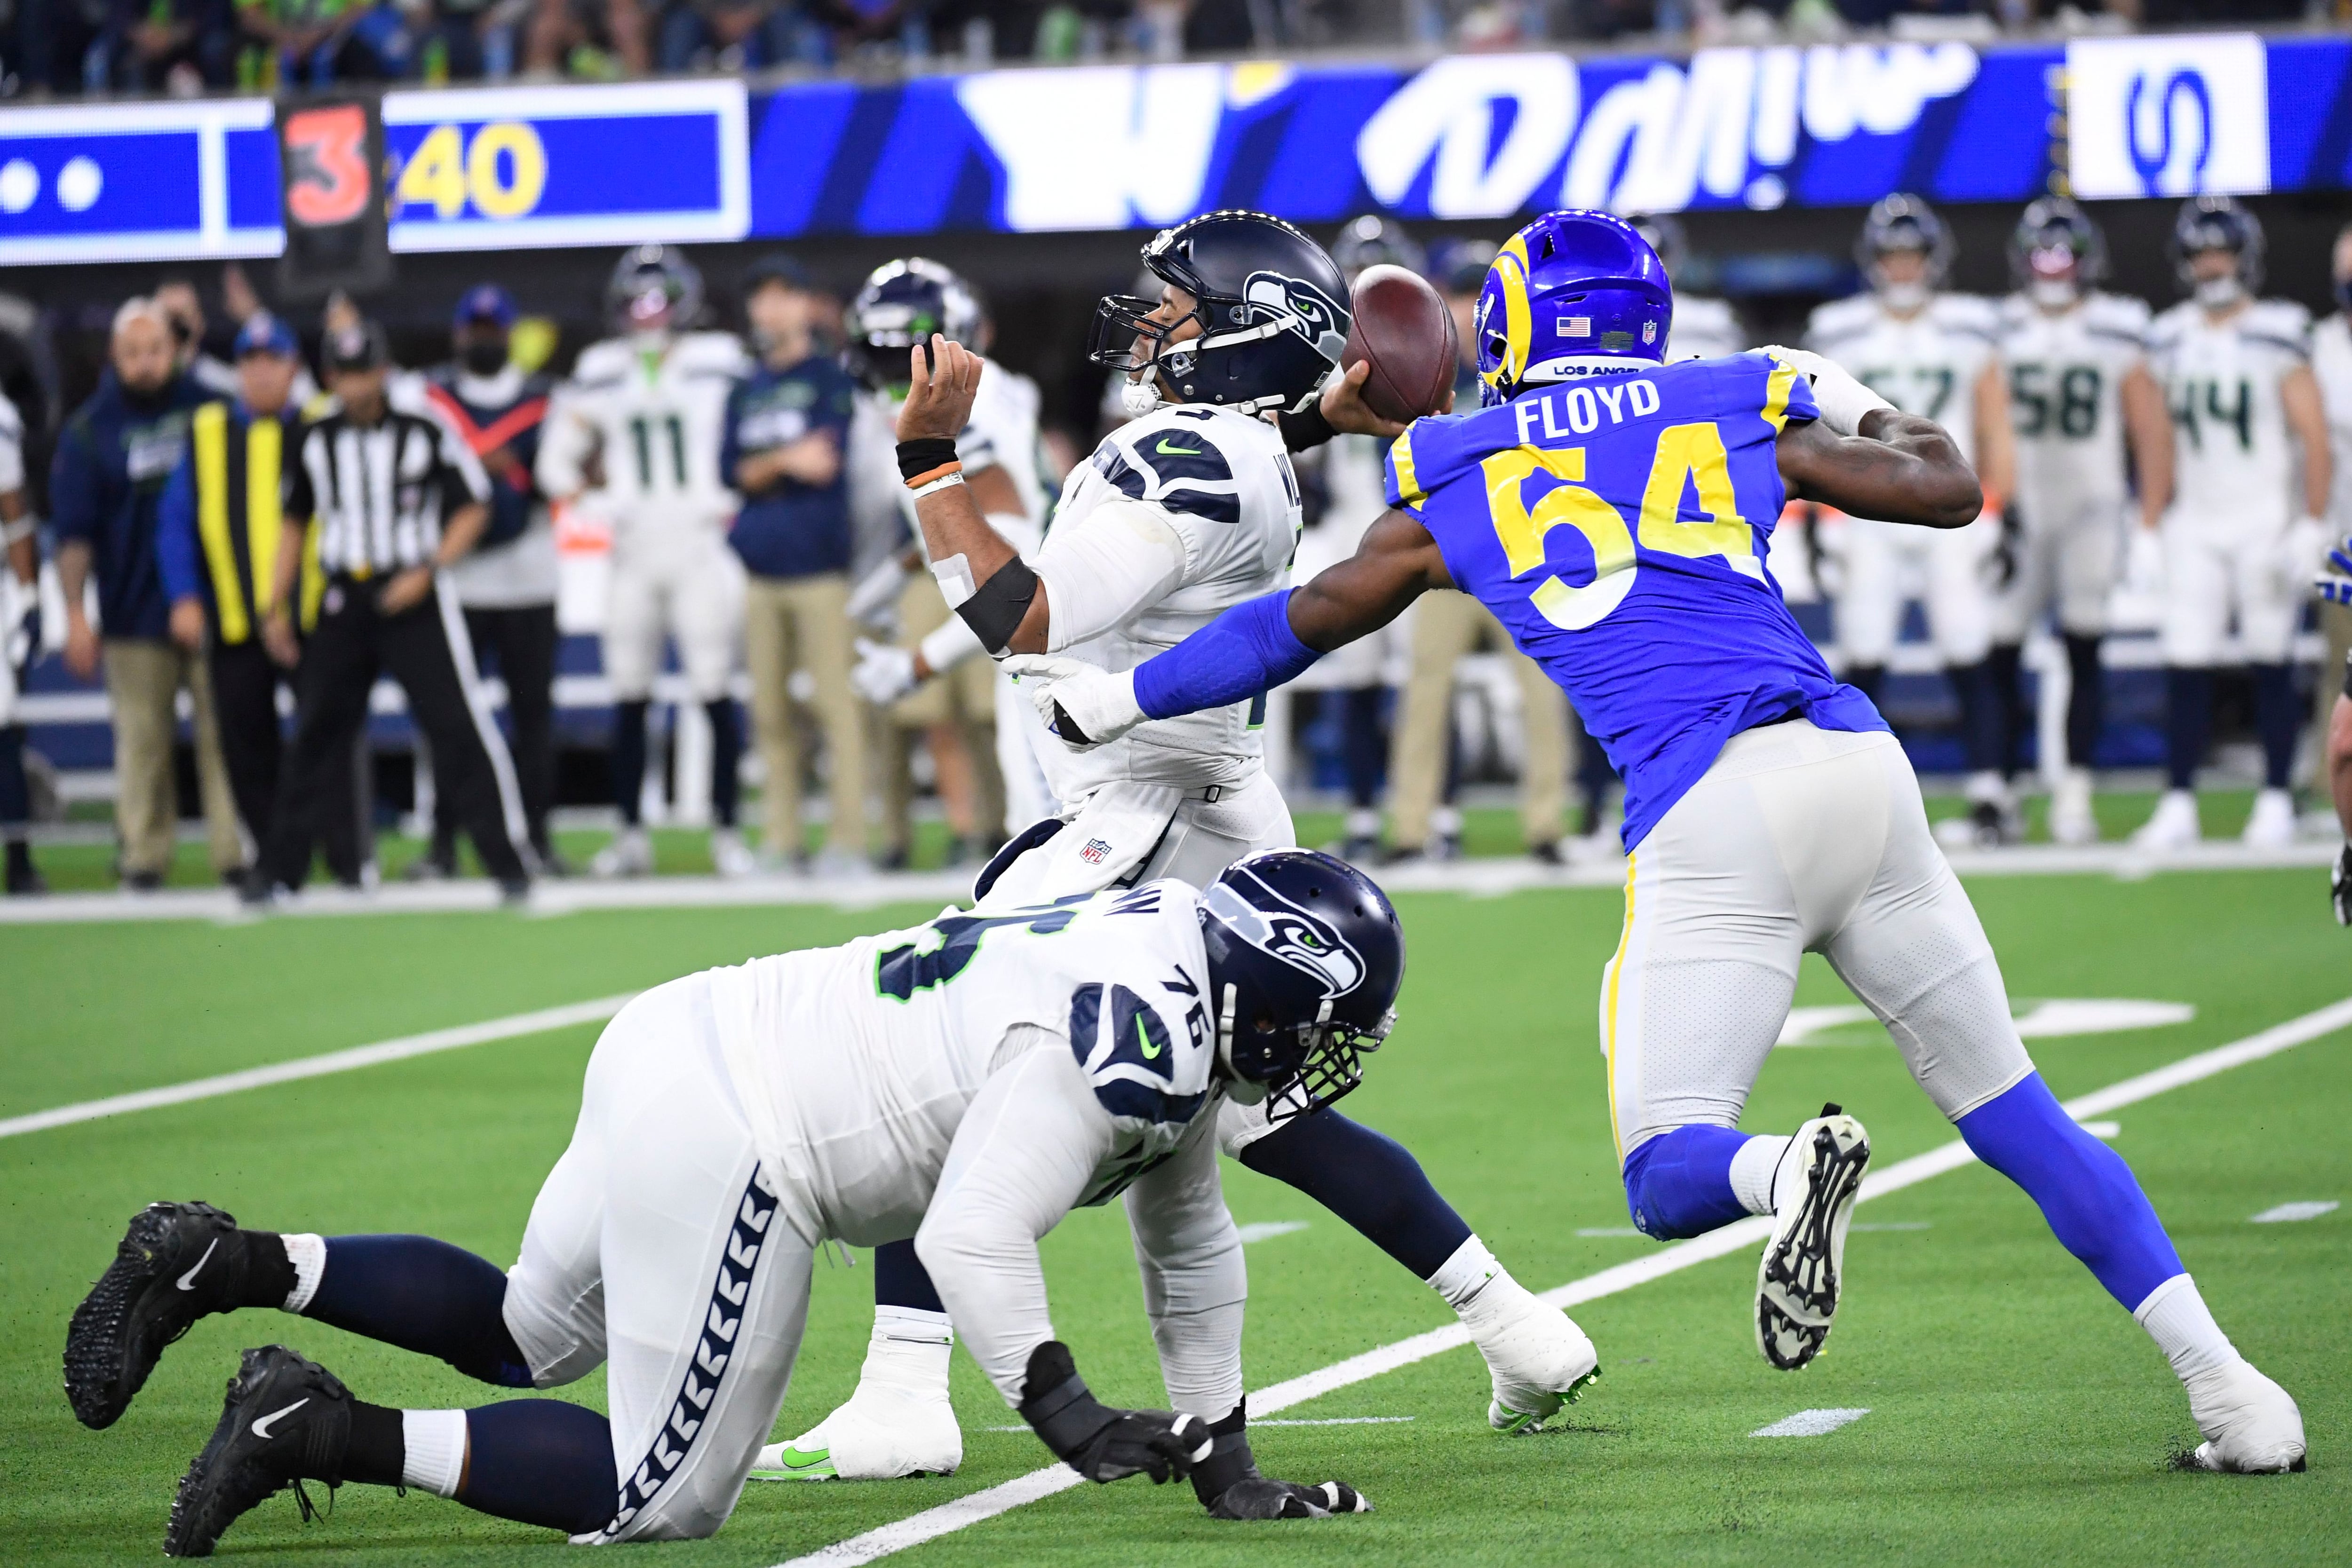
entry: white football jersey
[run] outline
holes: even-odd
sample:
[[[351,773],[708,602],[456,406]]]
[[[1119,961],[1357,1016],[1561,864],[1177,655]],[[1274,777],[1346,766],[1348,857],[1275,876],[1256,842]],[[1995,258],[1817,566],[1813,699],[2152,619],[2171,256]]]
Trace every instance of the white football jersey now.
[[[963,1114],[992,1073],[1025,1050],[1071,1050],[1120,1134],[1112,1156],[1097,1168],[1082,1202],[1102,1204],[1216,1119],[1207,967],[1192,888],[1163,879],[1136,888],[980,914],[950,909],[922,925],[858,938],[841,946],[787,953],[711,972],[721,1044],[763,1155],[776,1163],[789,1213],[806,1233],[863,1246],[912,1234],[924,1216]]]
[[[957,438],[958,456],[967,476],[1000,466],[1016,488],[1029,528],[1027,537],[1008,539],[1024,557],[1033,556],[1041,538],[1048,497],[1041,477],[1038,388],[1032,380],[986,359],[970,421]],[[860,390],[851,441],[853,472],[870,495],[888,496],[919,549],[925,549],[912,494],[905,487],[896,459],[896,423],[900,402],[871,390]]]
[[[2320,388],[2333,455],[2329,523],[2336,533],[2352,532],[2352,320],[2341,313],[2330,317],[2315,329],[2312,365]]]
[[[2022,294],[2013,294],[2002,302],[2000,347],[2008,375],[2017,458],[2017,491],[2028,526],[2077,517],[2092,505],[2120,503],[2127,492],[2126,444],[2120,388],[2127,373],[2146,363],[2149,309],[2137,298],[2092,291],[2069,309],[2053,313],[2042,308]]]
[[[1999,314],[1995,302],[1979,297],[1939,292],[1917,313],[1905,319],[1887,311],[1875,295],[1864,294],[1825,304],[1812,313],[1804,346],[1833,361],[1901,411],[1941,423],[1973,465],[1978,457],[1974,437],[1975,388],[1986,367],[1996,360]]]
[[[1667,363],[1694,359],[1727,357],[1746,350],[1748,338],[1728,300],[1703,296],[1687,296],[1676,293],[1665,358]]]
[[[739,503],[719,466],[728,398],[735,382],[751,372],[751,363],[739,340],[726,333],[696,331],[679,334],[656,351],[629,338],[607,340],[583,351],[571,380],[558,390],[544,427],[537,472],[543,487],[559,497],[577,491],[589,453],[601,454],[603,486],[583,498],[583,505],[612,521],[617,544],[633,532],[724,525]]]
[[[21,416],[12,401],[0,393],[0,495],[19,491],[25,486],[25,474],[23,456],[23,425]]]
[[[1113,672],[1129,669],[1180,642],[1232,606],[1287,585],[1303,519],[1297,480],[1280,433],[1267,421],[1211,405],[1182,404],[1161,408],[1115,431],[1066,478],[1053,524],[1053,538],[1084,528],[1094,510],[1121,497],[1158,508],[1182,542],[1186,562],[1173,591],[1112,630],[1062,650],[1068,656]],[[1106,783],[1127,780],[1191,789],[1244,782],[1263,768],[1262,699],[1142,724],[1119,739],[1078,754],[1058,746],[1043,747],[1040,758],[1057,799],[1073,809]]]
[[[2186,301],[2158,317],[2150,330],[2150,361],[2166,392],[2176,432],[2176,504],[2195,516],[2221,520],[2245,515],[2284,520],[2299,505],[2291,492],[2295,459],[2279,389],[2286,373],[2311,361],[2312,336],[2308,311],[2287,300],[2257,301],[2217,326],[2194,301]]]

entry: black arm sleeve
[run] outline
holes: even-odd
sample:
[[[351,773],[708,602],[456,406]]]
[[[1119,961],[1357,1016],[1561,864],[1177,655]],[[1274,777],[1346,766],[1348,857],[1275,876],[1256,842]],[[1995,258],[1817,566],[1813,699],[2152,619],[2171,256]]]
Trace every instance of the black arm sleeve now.
[[[1297,413],[1278,415],[1276,422],[1287,450],[1295,454],[1326,444],[1338,434],[1322,413],[1319,398]]]

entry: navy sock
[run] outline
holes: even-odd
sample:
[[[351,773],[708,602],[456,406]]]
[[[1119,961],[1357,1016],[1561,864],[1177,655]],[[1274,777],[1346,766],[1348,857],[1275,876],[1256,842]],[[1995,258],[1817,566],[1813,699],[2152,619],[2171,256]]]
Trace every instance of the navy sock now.
[[[711,789],[712,819],[722,828],[736,825],[740,790],[740,773],[743,745],[740,711],[732,698],[722,697],[704,706],[713,735]]]
[[[552,1398],[506,1402],[467,1410],[468,1462],[457,1500],[478,1512],[582,1535],[603,1529],[617,1511],[619,1490],[608,1418],[583,1406]]]
[[[2168,783],[2175,789],[2193,789],[2194,773],[2201,762],[2209,736],[2212,710],[2211,671],[2202,667],[2168,666],[2167,671],[2168,725],[2167,740]]]
[[[2104,677],[2101,661],[2102,638],[2097,634],[2064,633],[2064,643],[2070,673],[2070,691],[2066,726],[2069,765],[2078,768],[2090,768],[2104,721]]]
[[[1843,682],[1860,691],[1869,699],[1874,708],[1883,710],[1881,700],[1888,670],[1885,664],[1856,664],[1847,668],[1843,676]]]
[[[1626,1157],[1622,1172],[1629,1209],[1637,1228],[1645,1235],[1662,1240],[1696,1237],[1748,1216],[1748,1210],[1733,1192],[1729,1176],[1732,1158],[1752,1135],[1712,1124],[1689,1124],[1644,1143]]]
[[[2000,769],[2006,778],[2021,768],[2026,706],[2023,685],[2021,645],[1997,643],[1990,649],[1984,666],[1990,685],[1990,724],[1994,733],[1992,744]]]
[[[2297,702],[2291,664],[2257,664],[2251,667],[2258,733],[2264,756],[2266,788],[2282,789],[2287,788],[2304,707]]]
[[[2092,1271],[2126,1311],[2135,1311],[2159,1284],[2186,1270],[2137,1181],[2121,1156],[2074,1123],[2036,1072],[1958,1121],[1958,1128],[1970,1149],[1987,1165],[2011,1179],[2035,1200],[2060,1242]]]
[[[528,1364],[502,1321],[506,1276],[487,1260],[446,1242],[413,1235],[362,1235],[326,1239],[326,1261],[319,1285],[303,1315],[396,1347],[438,1357],[469,1376],[504,1387],[530,1387],[532,1382]]]
[[[910,1239],[879,1245],[874,1253],[875,1295],[876,1305],[942,1312],[946,1310]]]
[[[1425,1280],[1436,1272],[1472,1234],[1470,1228],[1433,1186],[1415,1157],[1396,1141],[1328,1109],[1288,1120],[1243,1150],[1239,1160],[1245,1167],[1283,1181],[1312,1197],[1356,1228],[1418,1278]]]
[[[1381,721],[1381,706],[1385,689],[1377,685],[1324,693],[1321,701],[1325,714],[1336,713],[1342,730],[1344,764],[1350,805],[1360,810],[1371,808],[1377,802],[1387,758],[1389,742],[1385,727]]]
[[[0,825],[19,826],[27,822],[30,816],[30,789],[22,757],[27,731],[19,724],[0,725]]]
[[[615,803],[623,823],[633,828],[640,822],[642,790],[647,751],[648,700],[616,702],[612,744],[611,763]]]
[[[1997,695],[1990,659],[1971,664],[1948,667],[1946,672],[1959,704],[1962,740],[1969,768],[1973,772],[2004,770],[2006,747],[2002,728],[2003,707]]]

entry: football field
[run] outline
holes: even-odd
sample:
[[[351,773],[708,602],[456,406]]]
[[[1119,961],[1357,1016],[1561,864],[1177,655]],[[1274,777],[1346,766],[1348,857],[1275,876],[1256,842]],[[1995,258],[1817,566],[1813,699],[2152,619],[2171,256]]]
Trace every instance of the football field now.
[[[1642,1279],[1573,1309],[1601,1351],[1602,1379],[1555,1432],[1506,1440],[1486,1430],[1485,1370],[1472,1348],[1399,1354],[1259,1425],[1253,1442],[1268,1474],[1354,1482],[1377,1504],[1372,1516],[1254,1527],[1209,1521],[1183,1486],[1075,1487],[937,1535],[889,1562],[1018,1563],[2341,1563],[2352,1536],[2352,1207],[2257,1223],[2280,1207],[2352,1201],[2352,1022],[2105,1113],[2225,1330],[2301,1402],[2312,1448],[2308,1473],[2252,1479],[2177,1471],[2168,1460],[2197,1439],[2181,1391],[2151,1343],[2056,1243],[2021,1192],[1967,1162],[1864,1203],[1847,1255],[1849,1293],[1825,1358],[1798,1375],[1770,1370],[1752,1345],[1753,1247]],[[153,1557],[178,1476],[211,1429],[239,1347],[286,1342],[378,1404],[449,1407],[508,1397],[432,1363],[276,1312],[210,1318],[171,1351],[125,1418],[102,1434],[75,1425],[59,1385],[65,1322],[136,1208],[152,1198],[205,1198],[271,1230],[429,1232],[509,1263],[538,1185],[567,1140],[596,1025],[586,1021],[177,1103],[0,1136],[0,1535],[11,1563],[96,1563]],[[928,917],[934,906],[847,911],[809,906],[373,915],[232,924],[174,920],[0,926],[0,1124],[61,1106],[616,996],[704,967]],[[1347,1110],[1403,1140],[1517,1277],[1540,1291],[1665,1252],[1631,1231],[1613,1162],[1594,1022],[1597,977],[1619,934],[1616,892],[1566,887],[1495,896],[1401,894],[1411,958],[1398,1030]],[[1981,877],[1970,883],[2044,1075],[2069,1100],[2313,1015],[2352,994],[2352,945],[2326,917],[2318,872]],[[1436,1296],[1304,1197],[1226,1163],[1226,1197],[1249,1241],[1248,1384],[1264,1390],[1451,1323]],[[959,1352],[954,1376],[967,1461],[951,1479],[754,1486],[715,1541],[625,1551],[665,1563],[776,1565],[1041,1469],[1050,1458]],[[1797,1019],[1748,1106],[1747,1127],[1783,1133],[1832,1098],[1867,1123],[1881,1172],[1953,1142],[1886,1039],[1824,967],[1809,959]],[[263,1505],[227,1534],[225,1559],[381,1563],[553,1562],[562,1540],[425,1496],[347,1486],[330,1517],[303,1526],[290,1495]],[[1139,1406],[1162,1400],[1123,1217],[1116,1207],[1076,1214],[1043,1244],[1057,1328],[1105,1400]],[[870,1322],[867,1258],[818,1266],[808,1336],[778,1433],[800,1432],[850,1389]],[[601,1403],[601,1375],[552,1396]]]

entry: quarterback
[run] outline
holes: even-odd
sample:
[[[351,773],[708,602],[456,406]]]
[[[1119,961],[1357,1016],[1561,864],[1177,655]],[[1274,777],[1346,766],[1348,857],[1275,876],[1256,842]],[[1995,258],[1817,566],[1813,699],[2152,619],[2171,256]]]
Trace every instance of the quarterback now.
[[[908,351],[909,391],[899,418],[898,454],[943,594],[989,653],[1060,654],[1080,668],[1125,671],[1238,604],[1284,585],[1300,523],[1300,498],[1276,413],[1289,422],[1347,407],[1370,367],[1332,378],[1349,327],[1348,293],[1334,262],[1303,232],[1262,214],[1220,211],[1160,233],[1144,249],[1145,265],[1164,287],[1159,300],[1113,296],[1098,307],[1096,352],[1107,367],[1126,372],[1132,419],[1069,475],[1049,534],[1032,564],[990,525],[960,467],[958,434],[970,427],[985,361],[941,334]],[[1252,698],[1135,730],[1085,757],[1051,747],[1048,779],[1064,810],[1016,835],[978,878],[979,909],[1052,900],[1170,875],[1201,886],[1244,855],[1294,842],[1289,810],[1264,768]],[[1513,1280],[1399,1144],[1335,1112],[1300,1115],[1305,1080],[1252,1106],[1220,1106],[1216,1139],[1224,1153],[1315,1197],[1432,1286],[1461,1316],[1491,1369],[1490,1423],[1508,1431],[1540,1423],[1597,1372],[1597,1354],[1580,1329]],[[885,1252],[877,1262],[877,1322],[858,1392],[822,1425],[762,1459],[781,1475],[877,1479],[956,1468],[961,1442],[946,1396],[950,1310],[928,1311],[919,1267]]]
[[[1818,355],[1778,350],[1664,365],[1673,297],[1654,252],[1621,219],[1580,210],[1540,217],[1503,247],[1481,296],[1476,344],[1487,405],[1477,413],[1418,421],[1391,453],[1387,513],[1354,557],[1300,588],[1244,602],[1174,651],[1129,671],[1046,671],[1039,706],[1066,742],[1092,743],[1278,684],[1330,649],[1384,625],[1423,591],[1452,586],[1481,598],[1563,687],[1626,780],[1627,918],[1600,988],[1610,1103],[1629,1207],[1645,1235],[1684,1239],[1754,1214],[1777,1217],[1759,1267],[1753,1322],[1759,1352],[1778,1368],[1807,1365],[1829,1335],[1843,1284],[1842,1249],[1870,1147],[1861,1122],[1832,1105],[1790,1137],[1742,1135],[1738,1116],[1786,1018],[1803,952],[1819,951],[1887,1027],[1920,1084],[1981,1159],[2027,1189],[2064,1244],[2152,1335],[2185,1384],[2210,1469],[2267,1471],[2301,1467],[2305,1444],[2295,1402],[2239,1354],[2214,1320],[2124,1160],[2067,1116],[2022,1049],[1993,953],[1965,893],[1934,843],[1910,766],[1867,696],[1832,678],[1762,566],[1767,536],[1790,494],[1893,523],[1948,529],[1969,526],[1983,504],[1976,477],[1942,426],[1897,410]]]
[[[172,1341],[210,1313],[269,1306],[439,1359],[493,1385],[550,1388],[606,1365],[609,1416],[556,1399],[512,1401],[462,1410],[398,1410],[360,1401],[330,1372],[280,1344],[246,1351],[215,1433],[182,1479],[164,1538],[168,1556],[205,1556],[237,1518],[288,1485],[354,1481],[421,1488],[494,1516],[562,1530],[581,1543],[709,1537],[729,1518],[783,1398],[806,1319],[812,1259],[825,1239],[868,1245],[912,1237],[976,1360],[1050,1448],[1089,1480],[1185,1475],[1216,1518],[1306,1518],[1369,1509],[1351,1487],[1293,1485],[1260,1476],[1246,1440],[1240,1343],[1246,1287],[1240,1239],[1222,1197],[1213,1133],[1222,1103],[1302,1082],[1310,1111],[1352,1088],[1390,1027],[1404,956],[1394,910],[1369,879],[1328,857],[1294,850],[1234,865],[1202,893],[1173,881],[968,915],[689,976],[640,995],[608,1025],[590,1059],[574,1136],[539,1193],[511,1271],[431,1238],[258,1232],[206,1204],[156,1203],[133,1218],[111,1265],[74,1315],[65,1356],[68,1396],[85,1426],[111,1426]],[[1171,1412],[1116,1409],[1094,1399],[1051,1323],[1036,1241],[1072,1209],[1124,1196]]]

